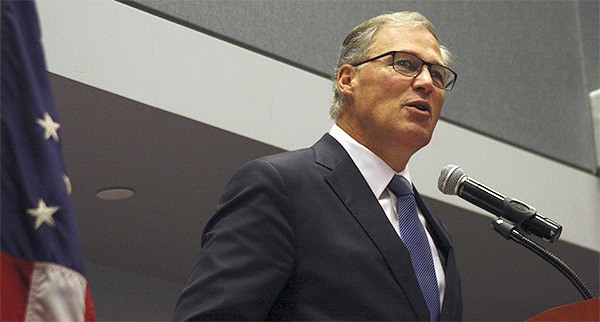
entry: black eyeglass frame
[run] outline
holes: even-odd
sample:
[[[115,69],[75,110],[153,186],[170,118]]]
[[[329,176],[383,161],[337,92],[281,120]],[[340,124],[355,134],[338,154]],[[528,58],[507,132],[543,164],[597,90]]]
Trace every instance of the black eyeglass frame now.
[[[374,57],[358,63],[350,64],[354,67],[357,67],[366,63],[371,62],[389,55],[392,55],[392,62],[391,66],[393,67],[395,71],[405,76],[415,78],[421,73],[423,66],[428,66],[430,70],[433,66],[437,66],[447,70],[453,74],[454,76],[451,83],[445,87],[441,87],[434,84],[434,86],[447,91],[451,91],[455,84],[458,76],[456,72],[449,68],[445,66],[428,62],[415,55],[416,54],[400,51],[390,51]],[[421,65],[416,74],[414,75],[406,75],[405,73],[398,71],[395,67],[395,55],[398,53],[407,54],[413,56],[421,61]]]

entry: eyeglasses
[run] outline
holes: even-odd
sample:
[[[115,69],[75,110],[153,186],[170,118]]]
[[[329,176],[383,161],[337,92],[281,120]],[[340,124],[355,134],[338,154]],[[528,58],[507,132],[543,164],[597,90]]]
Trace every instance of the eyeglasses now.
[[[430,72],[434,86],[448,91],[452,90],[458,75],[450,69],[444,66],[427,62],[421,59],[413,54],[399,51],[391,51],[353,65],[352,66],[357,67],[361,65],[378,59],[390,55],[392,56],[392,66],[395,71],[403,75],[413,78],[420,74],[423,65],[429,66]]]

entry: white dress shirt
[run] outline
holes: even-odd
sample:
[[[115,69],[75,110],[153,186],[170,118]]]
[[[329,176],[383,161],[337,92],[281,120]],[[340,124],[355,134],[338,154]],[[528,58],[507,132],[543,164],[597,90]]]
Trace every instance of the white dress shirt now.
[[[408,166],[400,172],[397,172],[374,153],[364,146],[360,144],[338,126],[334,124],[329,133],[335,139],[340,143],[350,156],[369,186],[385,213],[389,221],[400,238],[402,238],[399,228],[399,223],[396,211],[397,196],[389,191],[387,187],[394,175],[402,175],[412,184]],[[432,253],[438,285],[440,293],[440,308],[442,307],[445,285],[445,275],[438,250],[428,230],[426,221],[420,209],[417,207],[419,218],[425,229],[427,237]]]

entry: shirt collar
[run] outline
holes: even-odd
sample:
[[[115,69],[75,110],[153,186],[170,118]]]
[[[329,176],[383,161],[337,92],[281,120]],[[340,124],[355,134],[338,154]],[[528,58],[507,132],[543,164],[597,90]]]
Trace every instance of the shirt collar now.
[[[411,181],[408,165],[401,172],[397,172],[384,162],[381,158],[364,146],[359,143],[338,126],[334,124],[329,133],[333,137],[342,145],[356,165],[374,194],[377,198],[381,197],[382,193],[386,190],[389,183],[394,175],[403,175],[410,183]]]

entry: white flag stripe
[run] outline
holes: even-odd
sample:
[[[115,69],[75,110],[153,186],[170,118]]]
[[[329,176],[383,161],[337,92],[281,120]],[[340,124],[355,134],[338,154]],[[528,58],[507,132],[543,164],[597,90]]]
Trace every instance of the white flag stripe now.
[[[30,291],[26,310],[25,321],[84,321],[85,317],[85,302],[87,282],[84,276],[77,272],[66,267],[52,263],[40,262],[35,264],[32,275]]]

